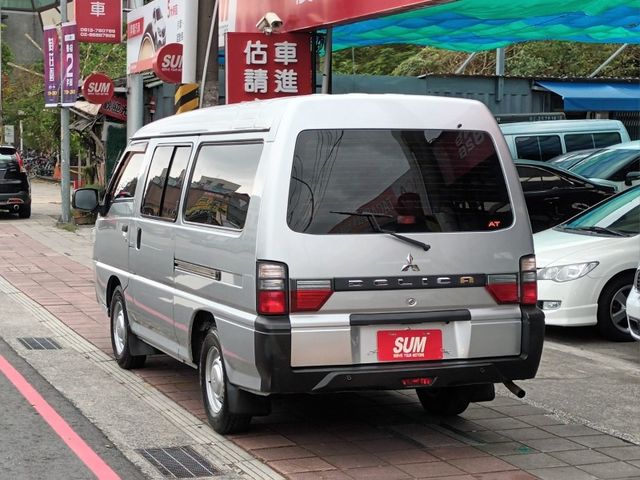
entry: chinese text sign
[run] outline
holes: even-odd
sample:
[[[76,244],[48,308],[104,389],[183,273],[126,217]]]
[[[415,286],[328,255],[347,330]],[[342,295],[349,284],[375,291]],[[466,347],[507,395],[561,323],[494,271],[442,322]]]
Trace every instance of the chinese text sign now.
[[[61,39],[62,61],[61,69],[62,77],[62,87],[61,104],[64,106],[70,106],[74,104],[78,96],[79,74],[79,55],[76,30],[76,23],[62,23],[61,32]]]
[[[105,43],[120,43],[122,36],[122,0],[75,0],[75,17],[77,25],[78,41],[84,42]]]
[[[59,66],[60,54],[57,30],[55,26],[44,27],[43,36],[44,72],[44,85],[45,107],[57,107],[60,99],[59,86]]]
[[[226,49],[226,103],[230,103],[312,93],[310,36],[306,34],[277,34],[267,35],[260,33],[228,33],[225,45]]]

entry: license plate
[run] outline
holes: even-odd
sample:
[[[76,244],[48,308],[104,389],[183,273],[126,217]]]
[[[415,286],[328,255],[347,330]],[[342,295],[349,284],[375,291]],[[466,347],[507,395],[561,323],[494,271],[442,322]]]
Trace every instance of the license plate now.
[[[430,330],[404,330],[382,331],[377,331],[377,356],[379,361],[414,361],[435,360],[443,358],[442,349],[442,330],[432,329]]]

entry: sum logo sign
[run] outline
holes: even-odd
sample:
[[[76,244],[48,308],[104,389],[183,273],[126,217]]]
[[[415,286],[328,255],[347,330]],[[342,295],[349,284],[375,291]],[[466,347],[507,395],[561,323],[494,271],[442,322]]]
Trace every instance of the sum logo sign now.
[[[154,59],[152,68],[157,77],[163,81],[169,83],[181,83],[182,79],[183,55],[183,48],[182,44],[174,43],[170,43],[161,48]]]
[[[109,101],[113,96],[115,88],[114,89],[114,84],[110,77],[102,73],[94,72],[85,79],[82,86],[82,94],[88,102],[96,104],[103,104]]]
[[[427,337],[404,337],[400,336],[396,338],[393,350],[394,355],[400,355],[404,356],[416,354],[420,356],[424,355],[427,343]]]

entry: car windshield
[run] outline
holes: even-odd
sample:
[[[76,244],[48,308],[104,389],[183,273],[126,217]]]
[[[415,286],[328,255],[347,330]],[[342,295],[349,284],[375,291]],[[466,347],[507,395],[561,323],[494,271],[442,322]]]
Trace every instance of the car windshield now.
[[[604,233],[608,230],[611,234],[636,235],[640,233],[640,187],[634,187],[603,202],[594,207],[587,210],[568,221],[562,224],[558,228],[564,230],[574,230],[589,231],[597,233]]]
[[[601,178],[605,179],[610,177],[630,161],[640,156],[640,150],[614,149],[616,150],[604,150],[587,157],[571,168],[572,171],[588,178]]]

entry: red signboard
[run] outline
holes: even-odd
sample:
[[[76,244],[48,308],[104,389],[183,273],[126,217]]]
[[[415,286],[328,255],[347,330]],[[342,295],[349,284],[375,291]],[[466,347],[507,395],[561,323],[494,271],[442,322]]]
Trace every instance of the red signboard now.
[[[105,43],[120,43],[122,38],[122,0],[75,0],[75,17],[78,30],[78,40],[82,42]]]
[[[113,96],[115,87],[113,82],[110,77],[102,73],[98,73],[94,72],[85,79],[82,86],[82,94],[88,102],[96,104],[103,104],[109,101]]]
[[[310,48],[310,36],[306,34],[268,34],[228,33],[226,41],[226,85],[227,93],[226,102],[230,103],[312,93],[311,59]]]
[[[103,104],[100,109],[99,112],[105,115],[119,120],[126,121],[127,119],[127,102],[125,98],[117,96],[114,96],[111,100]]]
[[[350,22],[359,19],[394,13],[403,10],[444,3],[443,0],[370,0],[362,1],[346,0],[222,0],[220,7],[221,22],[229,21],[230,31],[243,32],[252,32],[257,31],[256,25],[263,15],[268,12],[275,12],[284,23],[281,32],[289,32],[301,30],[310,30],[318,27]],[[235,12],[235,23],[233,17]]]
[[[182,77],[183,55],[183,44],[171,43],[161,47],[153,60],[153,63],[152,67],[155,74],[162,80],[169,83],[181,83]]]
[[[377,331],[377,356],[379,361],[414,361],[437,360],[443,358],[442,347],[442,330],[433,329],[429,330],[403,330]]]

